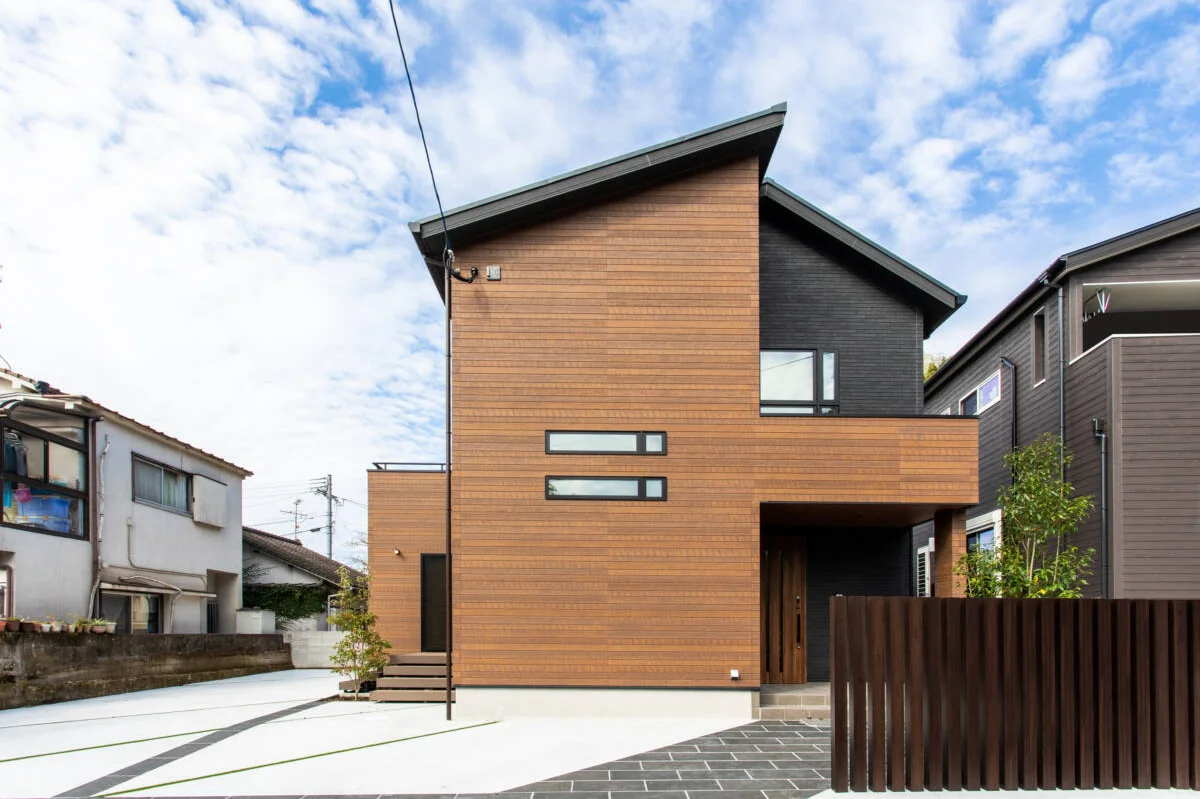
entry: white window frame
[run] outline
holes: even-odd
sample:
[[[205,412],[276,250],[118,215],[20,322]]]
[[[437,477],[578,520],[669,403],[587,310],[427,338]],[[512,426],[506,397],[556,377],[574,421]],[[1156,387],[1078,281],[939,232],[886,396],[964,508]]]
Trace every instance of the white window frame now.
[[[959,415],[965,415],[962,412],[964,401],[975,394],[977,407],[973,415],[979,416],[988,409],[999,403],[1003,397],[1003,381],[1001,370],[997,369],[994,373],[991,374],[977,385],[973,390],[962,396],[958,402]],[[997,382],[998,386],[995,399],[985,405],[980,405],[978,397],[981,388],[992,381],[994,378]]]
[[[1033,313],[1030,324],[1031,354],[1030,371],[1035,380],[1032,387],[1036,388],[1046,382],[1049,374],[1049,339],[1048,316],[1044,307]],[[1042,343],[1041,352],[1039,353],[1037,343],[1037,321],[1040,316],[1042,323]],[[1036,379],[1036,365],[1040,354],[1042,362],[1043,377],[1039,380]]]
[[[933,597],[934,585],[934,542],[932,537],[925,545],[917,549],[917,570],[915,590],[916,595],[920,597]],[[923,566],[925,571],[925,584],[922,589],[920,582],[920,571]]]
[[[1002,538],[1002,512],[999,508],[990,512],[967,520],[965,534],[970,535],[990,528],[994,530],[993,547],[999,549]]]

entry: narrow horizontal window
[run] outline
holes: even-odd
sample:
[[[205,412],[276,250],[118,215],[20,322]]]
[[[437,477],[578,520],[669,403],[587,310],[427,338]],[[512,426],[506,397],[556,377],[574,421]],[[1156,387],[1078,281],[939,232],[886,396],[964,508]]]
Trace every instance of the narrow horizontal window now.
[[[546,454],[628,454],[665,455],[667,450],[667,436],[666,432],[610,431],[546,431]]]
[[[133,463],[133,495],[134,499],[185,512],[189,511],[191,507],[190,476],[184,473],[176,471],[134,456]]]
[[[977,415],[1001,400],[1001,372],[997,371],[980,384],[969,394],[961,399],[959,403],[959,413],[963,416]]]
[[[618,500],[640,500],[661,501],[667,498],[666,477],[604,477],[546,476],[546,499]]]

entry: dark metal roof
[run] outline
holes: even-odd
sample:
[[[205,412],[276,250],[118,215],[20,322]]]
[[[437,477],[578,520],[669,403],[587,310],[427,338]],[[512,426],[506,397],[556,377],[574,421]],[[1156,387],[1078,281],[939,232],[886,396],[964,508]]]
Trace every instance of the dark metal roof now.
[[[958,308],[966,302],[967,298],[846,225],[770,179],[766,179],[762,184],[760,197],[843,246],[864,257],[868,263],[883,270],[884,274],[900,281],[912,290],[912,295],[924,311],[924,332],[926,337]]]
[[[1057,281],[1068,274],[1133,251],[1200,228],[1200,207],[1060,256],[986,324],[924,383],[924,392],[927,397],[948,381],[1025,314],[1028,310],[1041,301],[1046,294],[1056,290]]]
[[[527,225],[540,219],[671,178],[681,173],[742,156],[758,154],[761,177],[764,173],[782,129],[786,108],[786,103],[725,123],[447,211],[445,222],[452,246],[468,245],[508,228]],[[444,236],[441,216],[435,215],[409,223],[409,227],[438,287],[442,292],[443,268],[441,264]]]
[[[310,574],[334,586],[339,586],[338,570],[343,564],[305,547],[297,541],[253,528],[243,527],[243,543],[252,549]],[[346,566],[351,578],[356,580],[362,577],[361,571]]]

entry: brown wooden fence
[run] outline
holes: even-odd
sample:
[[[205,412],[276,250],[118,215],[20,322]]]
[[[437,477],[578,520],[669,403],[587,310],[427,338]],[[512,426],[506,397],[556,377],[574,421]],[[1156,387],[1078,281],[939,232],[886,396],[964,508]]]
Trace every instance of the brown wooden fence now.
[[[831,603],[832,777],[835,791],[1154,787],[1200,788],[1200,601],[1150,600],[1044,600],[833,597]]]

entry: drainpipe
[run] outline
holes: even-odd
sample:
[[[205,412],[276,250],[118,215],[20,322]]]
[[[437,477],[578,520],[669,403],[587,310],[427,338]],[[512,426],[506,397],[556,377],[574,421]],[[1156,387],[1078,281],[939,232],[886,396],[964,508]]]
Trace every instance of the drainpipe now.
[[[1066,396],[1065,387],[1067,363],[1065,340],[1064,296],[1062,284],[1057,284],[1058,337],[1059,357],[1059,427],[1060,449],[1060,476],[1062,480],[1066,480],[1065,446],[1066,426]]]
[[[1101,598],[1107,598],[1109,594],[1108,583],[1108,541],[1109,537],[1108,522],[1107,463],[1108,457],[1107,442],[1104,421],[1093,417],[1092,422],[1094,438],[1099,441],[1100,451],[1100,524],[1101,528],[1100,541],[1101,567]]]
[[[446,613],[445,694],[444,698],[446,719],[452,720],[452,702],[453,680],[452,666],[453,636],[453,579],[452,556],[452,354],[451,350],[453,252],[447,248],[443,254],[444,273],[443,277],[445,300],[445,360],[446,378],[445,401],[445,460],[446,464],[445,487],[445,587]],[[443,234],[448,244],[448,231],[444,230]]]
[[[96,470],[89,482],[92,488],[92,507],[93,531],[92,540],[93,582],[89,598],[87,615],[94,618],[100,617],[97,607],[97,593],[101,579],[103,566],[100,548],[103,538],[105,487],[104,466],[109,448],[109,438],[106,433],[103,447],[96,459]],[[92,420],[89,440],[94,442],[97,426],[97,420]]]
[[[1010,414],[1010,449],[1014,451],[1018,448],[1018,396],[1017,369],[1016,364],[1004,357],[1000,357],[1000,363],[1009,370],[1011,399]]]

